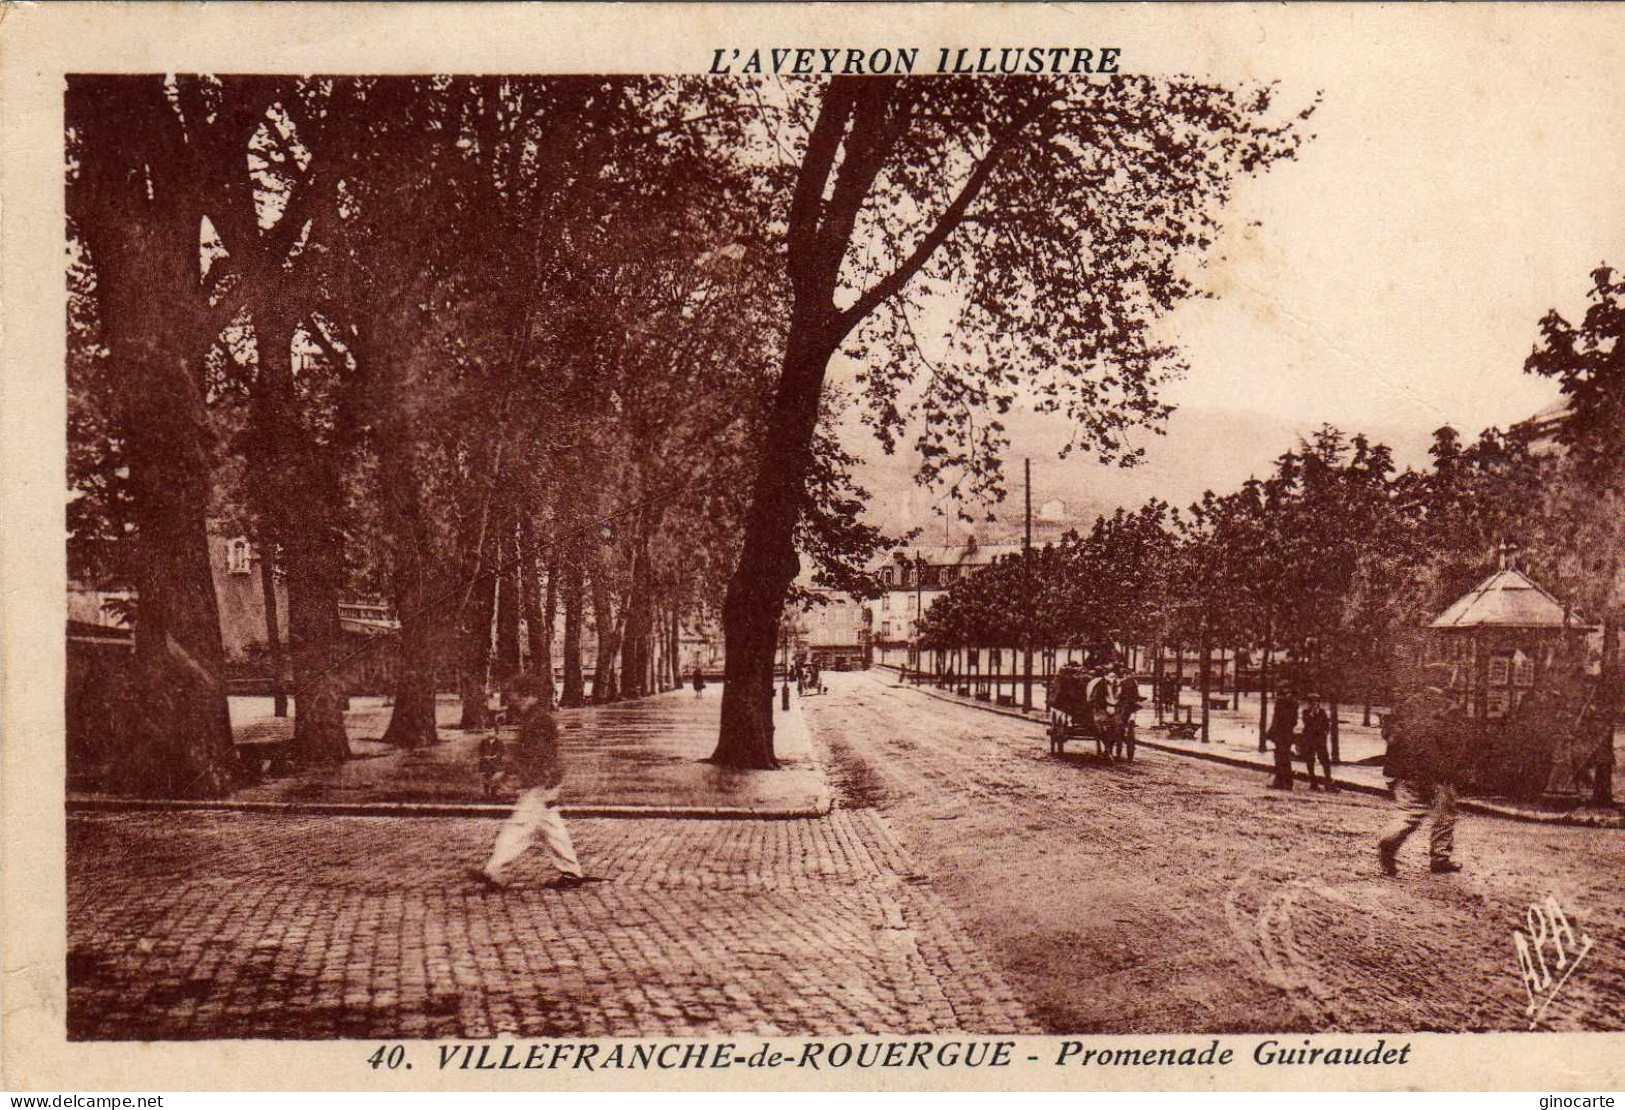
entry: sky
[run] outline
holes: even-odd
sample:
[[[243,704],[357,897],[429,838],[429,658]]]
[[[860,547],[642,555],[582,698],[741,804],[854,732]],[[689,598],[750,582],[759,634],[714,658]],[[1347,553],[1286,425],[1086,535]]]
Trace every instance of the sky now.
[[[1166,334],[1184,349],[1192,371],[1164,394],[1180,408],[1162,437],[1145,437],[1147,464],[1134,472],[1109,472],[1091,463],[1044,464],[1046,484],[1076,489],[1079,502],[1136,504],[1150,493],[1185,501],[1207,487],[1228,490],[1323,422],[1370,433],[1394,446],[1401,461],[1423,465],[1430,431],[1447,422],[1469,435],[1524,419],[1558,397],[1555,384],[1521,372],[1543,314],[1554,306],[1574,319],[1584,308],[1589,272],[1602,261],[1625,267],[1625,58],[1618,37],[1576,8],[1519,21],[1517,6],[1408,8],[1406,23],[1385,26],[1371,7],[1307,5],[1264,12],[1256,23],[1235,12],[1194,51],[1190,42],[1153,39],[1124,57],[1147,68],[1172,67],[1214,76],[1278,79],[1286,106],[1321,101],[1300,156],[1240,185],[1226,215],[1226,229],[1198,278],[1213,299],[1188,303],[1166,320]],[[1047,452],[1045,429],[1037,428],[1012,454]]]
[[[1588,272],[1605,259],[1625,267],[1625,72],[1562,44],[1497,41],[1490,35],[1429,42],[1419,58],[1391,57],[1375,72],[1364,52],[1345,57],[1337,70],[1319,69],[1323,103],[1310,122],[1316,136],[1298,157],[1242,187],[1206,283],[1219,298],[1180,310],[1173,329],[1190,356],[1194,372],[1170,394],[1182,404],[1263,412],[1294,421],[1322,419],[1421,428],[1451,422],[1470,432],[1522,419],[1557,396],[1553,385],[1521,373],[1541,315],[1552,306],[1571,314],[1583,309]]]

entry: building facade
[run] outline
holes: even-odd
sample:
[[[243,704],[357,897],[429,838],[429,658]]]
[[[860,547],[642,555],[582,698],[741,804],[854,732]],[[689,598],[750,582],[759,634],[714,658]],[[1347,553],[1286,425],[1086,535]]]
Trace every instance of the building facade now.
[[[865,605],[845,595],[826,593],[823,605],[816,605],[800,618],[806,658],[823,669],[844,670],[859,670],[868,667],[870,649],[869,610]]]
[[[956,582],[1001,557],[1018,555],[1022,549],[1021,543],[982,544],[973,532],[960,544],[925,546],[894,552],[871,568],[883,592],[879,600],[869,603],[872,653],[872,662],[877,665],[910,666],[921,614]]]

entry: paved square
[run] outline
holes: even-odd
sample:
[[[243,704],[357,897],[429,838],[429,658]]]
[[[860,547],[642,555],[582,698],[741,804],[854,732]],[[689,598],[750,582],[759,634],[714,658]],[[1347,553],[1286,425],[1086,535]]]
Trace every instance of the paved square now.
[[[549,892],[532,858],[508,891],[486,892],[464,875],[489,847],[498,823],[482,819],[287,817],[235,814],[82,814],[69,821],[69,1033],[74,1039],[329,1038],[784,1035],[1035,1030],[1004,982],[914,870],[875,811],[838,811],[825,819],[784,821],[584,820],[573,825],[588,870],[610,879],[572,892]]]

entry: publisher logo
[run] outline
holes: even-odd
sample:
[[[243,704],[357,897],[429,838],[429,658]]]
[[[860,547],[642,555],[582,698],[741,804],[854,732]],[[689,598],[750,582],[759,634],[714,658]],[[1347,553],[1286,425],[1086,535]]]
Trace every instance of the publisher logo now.
[[[1577,937],[1562,907],[1553,894],[1541,902],[1531,905],[1525,910],[1525,930],[1514,930],[1513,937],[1520,977],[1529,999],[1525,1011],[1532,1030],[1538,1026],[1547,1008],[1558,995],[1593,945],[1591,938],[1583,933]]]

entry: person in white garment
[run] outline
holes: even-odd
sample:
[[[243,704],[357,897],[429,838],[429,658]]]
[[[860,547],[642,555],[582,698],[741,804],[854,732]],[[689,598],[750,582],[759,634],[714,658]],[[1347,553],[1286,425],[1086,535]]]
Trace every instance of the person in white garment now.
[[[512,752],[512,772],[521,789],[511,815],[498,834],[489,859],[476,875],[494,887],[506,886],[508,867],[538,839],[557,875],[548,886],[557,889],[574,889],[586,881],[558,805],[564,774],[558,746],[558,733],[547,695],[534,675],[517,677],[510,693],[510,708],[517,718],[519,736]]]

